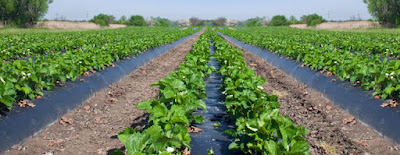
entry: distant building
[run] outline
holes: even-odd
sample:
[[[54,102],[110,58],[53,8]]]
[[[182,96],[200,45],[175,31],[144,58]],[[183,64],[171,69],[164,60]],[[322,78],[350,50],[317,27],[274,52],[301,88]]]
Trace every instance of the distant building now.
[[[231,19],[227,19],[226,23],[224,24],[227,26],[238,26],[239,24],[239,20]]]
[[[189,19],[181,19],[177,21],[177,25],[180,26],[190,26],[191,24]]]

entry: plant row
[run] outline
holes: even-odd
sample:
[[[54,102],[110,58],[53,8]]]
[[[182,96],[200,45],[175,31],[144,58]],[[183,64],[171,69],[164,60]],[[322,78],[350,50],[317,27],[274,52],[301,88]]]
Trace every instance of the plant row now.
[[[159,86],[160,90],[158,98],[139,103],[136,108],[145,110],[150,114],[148,122],[144,130],[140,130],[127,128],[118,134],[118,138],[125,144],[127,154],[131,155],[135,154],[181,154],[185,149],[189,151],[191,138],[188,132],[188,126],[195,122],[200,123],[205,119],[201,116],[192,114],[193,111],[199,108],[206,110],[206,106],[202,98],[206,98],[204,78],[215,69],[208,66],[209,56],[210,52],[209,35],[210,31],[208,29],[193,46],[193,50],[186,55],[185,60],[178,68],[177,71],[173,72],[163,79],[153,84]],[[113,153],[116,154],[125,154],[120,150]]]
[[[306,140],[302,136],[309,133],[303,126],[296,126],[291,119],[280,115],[279,110],[280,105],[277,96],[266,94],[261,85],[265,83],[265,79],[256,75],[252,69],[247,66],[242,55],[242,51],[229,45],[224,39],[214,33],[212,38],[216,49],[216,54],[212,56],[216,58],[221,66],[218,72],[225,77],[221,88],[225,97],[225,104],[227,108],[227,112],[231,121],[235,122],[235,129],[226,130],[224,133],[235,138],[235,141],[229,145],[229,149],[239,150],[245,154],[272,154],[276,155],[285,154],[308,154],[309,145]]]
[[[15,101],[22,98],[33,98],[43,95],[43,90],[52,90],[56,85],[56,83],[64,82],[68,80],[74,81],[79,76],[88,71],[101,70],[110,65],[114,62],[132,56],[137,55],[150,48],[158,47],[159,45],[172,42],[195,32],[191,30],[176,32],[165,30],[161,31],[154,31],[151,35],[135,36],[140,39],[133,39],[129,37],[119,42],[115,42],[105,43],[100,46],[88,43],[80,48],[72,50],[67,50],[65,53],[57,52],[45,55],[37,55],[34,60],[31,56],[28,60],[11,60],[7,63],[0,62],[0,103],[10,109]],[[120,29],[112,31],[114,35],[108,35],[103,38],[117,38],[123,39],[119,35],[127,37],[122,33],[133,34],[137,32],[137,28],[129,28],[127,29]],[[80,38],[77,34],[72,42],[86,39],[85,37]],[[153,31],[152,28],[146,28],[148,33]],[[141,30],[146,29],[142,27],[137,34],[142,34]],[[99,36],[91,39],[101,39],[102,37]]]
[[[178,35],[165,35],[173,32],[166,31],[165,28],[160,28],[136,27],[134,28],[130,28],[107,30],[95,30],[79,32],[42,33],[33,33],[11,34],[0,34],[1,39],[0,44],[0,60],[8,61],[10,59],[16,59],[29,57],[44,54],[48,54],[79,49],[81,48],[94,47],[100,47],[106,44],[118,44],[122,45],[134,42],[135,44],[130,45],[134,49],[138,49],[145,50],[149,48],[159,46],[170,42],[170,38],[176,40]],[[176,31],[175,33],[187,34],[191,32],[190,29],[183,31]],[[165,36],[167,37],[160,37]]]
[[[400,42],[400,38],[399,34],[393,33],[387,33],[345,32],[339,32],[323,30],[309,30],[289,28],[279,27],[255,27],[249,29],[248,33],[243,37],[251,38],[256,37],[259,39],[264,40],[270,38],[283,39],[287,41],[305,43],[310,43],[316,46],[325,46],[329,45],[335,48],[346,50],[361,52],[374,55],[377,54],[384,56],[400,58],[400,44],[397,44]],[[252,35],[257,34],[254,36]]]
[[[267,35],[256,31],[252,31],[248,32],[244,31],[236,31],[225,29],[223,33],[249,44],[255,45],[259,47],[268,49],[278,54],[295,60],[304,62],[306,66],[310,66],[313,69],[320,70],[329,74],[333,74],[339,76],[342,81],[349,80],[359,84],[365,90],[372,90],[374,91],[373,95],[380,96],[383,98],[400,98],[400,60],[394,60],[390,61],[386,58],[382,59],[379,55],[372,55],[360,52],[352,52],[348,50],[339,49],[329,44],[325,44],[318,47],[312,44],[293,41],[292,37],[288,34],[284,37],[277,37],[273,35],[280,32],[276,32]],[[271,28],[271,31],[288,31],[287,29]],[[302,30],[289,29],[294,31],[294,32]],[[325,39],[322,37],[317,37],[320,39]]]

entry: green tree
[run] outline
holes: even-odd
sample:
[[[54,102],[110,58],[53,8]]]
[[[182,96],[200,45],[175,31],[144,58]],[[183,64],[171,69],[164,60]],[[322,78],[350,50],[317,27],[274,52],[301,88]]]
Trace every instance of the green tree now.
[[[290,22],[288,22],[287,18],[283,15],[277,15],[273,17],[269,23],[269,26],[286,26],[290,24]]]
[[[109,24],[113,23],[115,19],[115,17],[111,15],[101,14],[100,14],[96,16],[92,19],[89,21],[97,24],[99,24],[101,26],[109,26]]]
[[[49,4],[52,3],[52,0],[1,0],[0,3],[0,21],[4,22],[11,25],[16,25],[24,27],[28,27],[33,25],[42,17],[47,13]]]
[[[318,15],[319,14],[311,14],[309,15],[305,15],[301,17],[301,21],[305,24],[307,24],[307,26],[315,26],[323,22],[326,22],[325,18],[324,20],[323,17]]]
[[[291,24],[302,24],[302,22],[298,20],[297,20],[295,16],[290,16],[290,19],[289,20]]]
[[[144,18],[142,17],[144,16],[137,15],[133,15],[135,16],[131,16],[129,20],[128,25],[137,26],[146,26],[146,22]]]
[[[245,26],[263,26],[264,24],[264,22],[265,18],[257,17],[253,18],[251,18],[246,20],[244,23]]]
[[[368,9],[371,15],[375,17],[382,24],[387,27],[391,27],[395,25],[400,25],[400,1],[398,0],[364,0],[364,2],[368,4]]]
[[[156,19],[155,17],[156,21],[155,26],[171,26],[172,24],[172,23],[169,19],[157,17]]]

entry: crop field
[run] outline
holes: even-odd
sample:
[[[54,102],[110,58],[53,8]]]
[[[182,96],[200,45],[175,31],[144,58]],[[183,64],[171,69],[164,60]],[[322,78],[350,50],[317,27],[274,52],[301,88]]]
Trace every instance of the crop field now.
[[[397,118],[397,108],[400,95],[400,35],[396,33],[335,31],[278,27],[253,27],[199,26],[195,27],[132,27],[109,29],[50,32],[40,30],[36,32],[0,33],[0,134],[5,138],[0,143],[0,154],[110,154],[114,155],[181,154],[274,154],[399,154],[398,135],[387,129],[388,125],[386,115],[371,116],[384,123],[382,129],[365,120],[368,114],[355,113],[329,97],[329,91],[320,91],[296,78],[306,73],[292,74],[257,54],[255,50],[275,55],[284,65],[288,62],[299,64],[291,70],[305,69],[315,77],[328,77],[328,81],[323,82],[345,88],[348,94],[359,94],[381,104],[354,103],[393,112],[393,118]],[[59,94],[67,94],[66,98],[50,104],[39,104]],[[85,86],[95,85],[87,91],[72,91],[74,87]],[[133,70],[112,81],[107,78],[126,71]],[[130,68],[137,61],[144,62],[135,69]],[[84,95],[84,101],[73,100]],[[344,101],[352,99],[342,96]],[[67,104],[77,102],[77,106]]]

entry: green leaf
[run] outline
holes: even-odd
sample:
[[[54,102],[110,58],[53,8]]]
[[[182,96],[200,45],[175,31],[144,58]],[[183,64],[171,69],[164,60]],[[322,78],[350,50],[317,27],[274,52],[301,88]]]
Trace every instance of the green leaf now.
[[[135,130],[129,127],[129,128],[124,129],[123,131],[119,132],[117,138],[118,136],[118,138],[122,143],[126,144],[126,141],[129,136],[130,135],[136,132],[135,131]]]
[[[267,147],[266,147],[268,151],[271,155],[279,155],[279,147],[276,143],[276,142],[269,140],[271,141],[266,141],[266,143]]]

